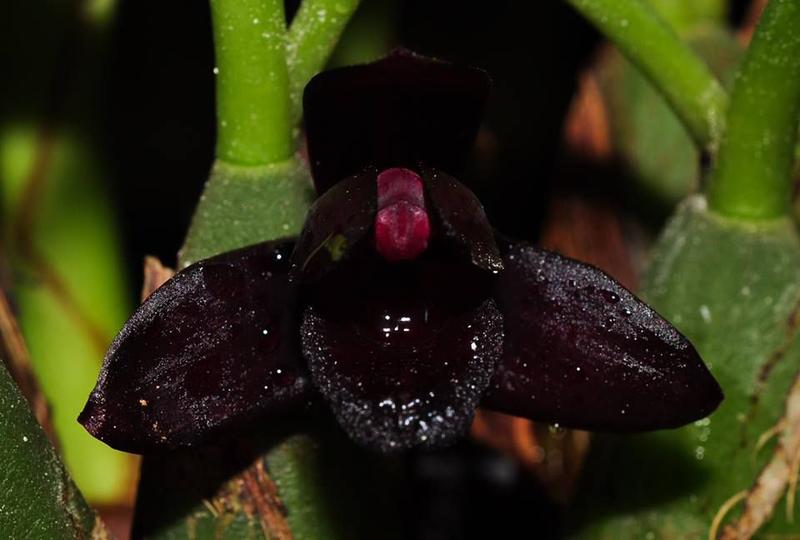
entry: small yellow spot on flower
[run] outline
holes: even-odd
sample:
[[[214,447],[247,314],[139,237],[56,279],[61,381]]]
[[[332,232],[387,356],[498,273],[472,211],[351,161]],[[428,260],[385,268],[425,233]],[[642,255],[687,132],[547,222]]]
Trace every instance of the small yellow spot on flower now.
[[[333,261],[339,261],[344,255],[345,250],[347,246],[347,239],[343,235],[337,234],[327,239],[324,244],[326,249],[328,250]]]

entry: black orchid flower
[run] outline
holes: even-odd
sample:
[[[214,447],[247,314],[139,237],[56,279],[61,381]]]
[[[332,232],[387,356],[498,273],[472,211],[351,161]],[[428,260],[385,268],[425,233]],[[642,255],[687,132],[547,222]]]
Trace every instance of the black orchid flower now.
[[[276,414],[321,395],[349,435],[358,442],[383,451],[444,445],[466,432],[477,406],[564,426],[607,431],[634,431],[676,427],[711,413],[722,400],[722,392],[690,343],[671,325],[606,274],[590,266],[495,234],[476,196],[452,176],[472,145],[488,90],[485,73],[398,51],[377,63],[320,73],[307,87],[304,100],[310,161],[319,196],[299,238],[256,244],[189,265],[151,295],[125,325],[107,353],[98,383],[79,419],[92,434],[115,448],[140,453],[196,444],[224,430]]]

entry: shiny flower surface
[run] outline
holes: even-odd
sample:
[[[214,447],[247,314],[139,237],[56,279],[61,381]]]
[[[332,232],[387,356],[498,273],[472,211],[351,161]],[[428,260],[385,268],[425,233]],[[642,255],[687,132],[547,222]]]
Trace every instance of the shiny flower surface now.
[[[690,343],[676,329],[606,274],[588,265],[503,237],[493,231],[476,196],[453,176],[472,145],[488,89],[485,74],[401,51],[373,64],[332,70],[315,77],[305,91],[305,108],[310,162],[319,195],[298,238],[262,243],[203,260],[179,272],[144,302],[114,340],[80,421],[94,435],[115,448],[142,453],[198,444],[236,426],[268,421],[277,414],[320,398],[328,403],[338,421],[354,441],[382,451],[448,445],[466,431],[478,406],[565,426],[604,431],[634,431],[677,427],[710,414],[722,400],[721,390]]]

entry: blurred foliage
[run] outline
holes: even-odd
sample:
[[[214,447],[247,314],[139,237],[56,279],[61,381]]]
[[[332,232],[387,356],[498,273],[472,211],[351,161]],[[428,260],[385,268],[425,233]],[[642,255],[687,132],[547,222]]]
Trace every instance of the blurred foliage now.
[[[638,191],[637,197],[651,203],[662,214],[668,213],[685,196],[699,189],[702,172],[700,152],[684,126],[660,94],[646,78],[615,49],[605,51],[594,69],[607,110],[609,128],[614,150],[618,155],[631,181],[630,190]],[[688,41],[699,55],[707,61],[715,74],[723,81],[729,81],[741,57],[742,50],[731,31],[725,27],[710,24],[694,27],[687,34]]]
[[[690,31],[700,25],[708,25],[720,27],[726,26],[729,4],[729,0],[647,0],[664,19],[675,29],[680,33]]]
[[[67,466],[90,501],[106,504],[123,504],[129,500],[135,464],[134,458],[112,450],[89,436],[75,420],[97,376],[106,347],[129,313],[131,303],[115,214],[108,195],[108,177],[98,137],[97,97],[100,93],[106,34],[115,3],[111,2],[72,3],[40,0],[13,5],[13,15],[4,18],[2,63],[19,76],[3,89],[0,107],[0,187],[2,237],[12,272],[11,295],[17,308],[20,325],[28,344],[34,371],[52,408],[54,424]],[[28,32],[41,32],[42,39],[30,41]]]
[[[75,420],[94,384],[105,349],[128,314],[125,273],[120,260],[118,238],[115,233],[113,212],[98,184],[101,176],[88,148],[75,136],[47,134],[44,142],[33,127],[15,129],[7,128],[0,136],[0,176],[3,180],[4,222],[14,275],[13,291],[19,313],[19,322],[29,347],[33,367],[43,391],[51,404],[54,424],[67,463],[80,486],[94,502],[120,503],[127,499],[132,475],[132,458],[110,449],[90,436]],[[37,180],[30,169],[45,166]],[[48,152],[47,158],[40,157],[37,152]],[[39,159],[46,159],[46,165],[37,164]]]

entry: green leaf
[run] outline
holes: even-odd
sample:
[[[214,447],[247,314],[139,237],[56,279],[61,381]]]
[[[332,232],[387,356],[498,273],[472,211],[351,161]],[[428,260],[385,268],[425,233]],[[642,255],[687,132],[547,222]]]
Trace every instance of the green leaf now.
[[[218,161],[213,165],[210,176],[196,210],[179,257],[181,267],[222,252],[270,239],[297,235],[302,227],[308,209],[315,196],[308,168],[295,157],[287,161],[265,166],[240,166]]]
[[[680,33],[686,30],[691,30],[699,24],[708,23],[719,25],[726,23],[728,7],[728,0],[647,0],[657,12],[675,29]]]
[[[697,195],[687,200],[672,219],[657,244],[643,287],[644,297],[693,342],[723,388],[726,398],[719,410],[709,418],[680,429],[630,437],[596,436],[580,498],[575,537],[597,539],[705,539],[714,517],[727,500],[750,487],[765,464],[772,458],[773,444],[758,452],[756,446],[760,437],[774,426],[783,415],[785,398],[800,365],[800,345],[796,316],[800,300],[800,241],[794,224],[788,219],[751,223],[724,218],[707,210],[705,199]],[[797,524],[787,523],[782,504],[777,506],[766,530],[772,533],[797,532]],[[729,524],[740,512],[741,504],[725,516]]]
[[[0,529],[4,538],[43,538],[62,539],[107,538],[105,528],[86,503],[68,475],[42,429],[36,422],[24,400],[5,367],[0,360],[0,464]]]

